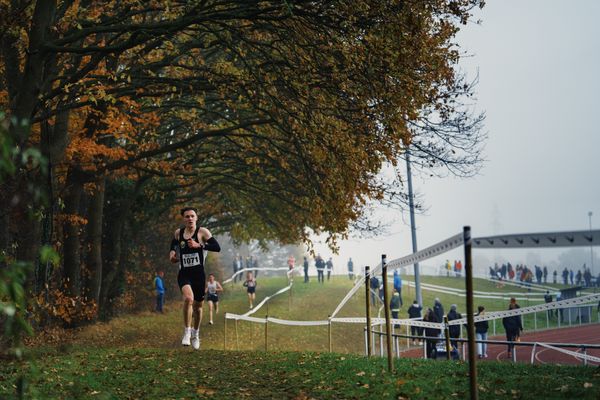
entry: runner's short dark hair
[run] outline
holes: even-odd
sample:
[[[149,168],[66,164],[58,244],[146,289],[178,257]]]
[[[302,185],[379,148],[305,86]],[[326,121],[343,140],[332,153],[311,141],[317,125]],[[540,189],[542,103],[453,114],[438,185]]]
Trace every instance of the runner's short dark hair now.
[[[197,208],[191,207],[185,207],[181,209],[180,214],[182,217],[186,211],[195,211],[193,212],[197,215],[198,213],[196,209]]]

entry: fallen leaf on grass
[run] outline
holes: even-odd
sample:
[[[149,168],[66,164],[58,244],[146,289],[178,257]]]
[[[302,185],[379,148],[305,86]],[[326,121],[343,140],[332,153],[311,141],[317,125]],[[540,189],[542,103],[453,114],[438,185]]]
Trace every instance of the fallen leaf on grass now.
[[[210,395],[214,395],[216,391],[212,389],[203,387],[198,387],[196,390],[197,394]]]
[[[396,383],[398,385],[396,386],[401,386],[405,384],[406,382],[406,381],[402,379],[398,379]]]
[[[588,382],[585,382],[583,386],[587,389],[588,388],[593,387],[593,384]]]
[[[365,372],[363,371],[359,371],[361,372],[356,373],[356,376],[364,376],[365,374]]]

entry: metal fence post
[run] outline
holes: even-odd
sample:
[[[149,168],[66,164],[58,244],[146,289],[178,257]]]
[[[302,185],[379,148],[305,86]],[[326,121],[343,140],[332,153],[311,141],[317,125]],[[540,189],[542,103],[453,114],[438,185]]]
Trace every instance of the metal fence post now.
[[[373,346],[372,339],[373,339],[372,334],[371,328],[370,305],[370,267],[366,265],[365,270],[366,306],[366,330],[367,352],[367,357],[370,357],[372,354],[372,344]]]

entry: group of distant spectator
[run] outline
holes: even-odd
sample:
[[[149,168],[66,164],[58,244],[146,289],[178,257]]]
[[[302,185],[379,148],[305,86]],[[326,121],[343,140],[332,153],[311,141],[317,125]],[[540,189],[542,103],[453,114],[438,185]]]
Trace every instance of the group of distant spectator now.
[[[549,269],[545,266],[541,267],[536,265],[532,269],[523,264],[518,264],[514,266],[509,262],[499,266],[497,262],[493,267],[489,266],[489,274],[492,279],[503,280],[517,280],[527,286],[535,281],[537,284],[548,283]],[[562,272],[562,283],[566,285],[572,285],[588,287],[600,286],[600,272],[594,280],[591,270],[584,263],[581,269],[575,273],[573,269],[564,268]],[[553,278],[552,283],[558,283],[558,271],[554,270],[552,273]]]
[[[254,270],[253,275],[255,279],[258,275],[258,267],[259,263],[257,258],[251,255],[244,258],[238,254],[234,259],[232,264],[233,268],[234,276],[234,282],[241,281],[243,280],[242,274],[236,274],[237,272],[243,270],[241,269]]]

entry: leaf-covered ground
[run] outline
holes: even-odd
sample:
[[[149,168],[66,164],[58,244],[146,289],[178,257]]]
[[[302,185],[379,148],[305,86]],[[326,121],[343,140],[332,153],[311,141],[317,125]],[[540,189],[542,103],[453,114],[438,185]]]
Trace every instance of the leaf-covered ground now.
[[[243,352],[210,350],[197,352],[187,349],[125,349],[77,348],[49,353],[37,358],[35,362],[3,363],[0,367],[0,398],[10,398],[15,393],[17,376],[22,372],[27,376],[26,398],[71,399],[133,399],[148,398],[183,399],[200,398],[229,399],[233,398],[264,399],[337,399],[360,398],[393,399],[432,399],[465,398],[468,394],[468,366],[461,362],[413,360],[395,360],[396,371],[391,374],[385,371],[386,361],[378,358],[369,360],[360,356],[320,353]],[[481,399],[597,399],[600,392],[600,372],[599,368],[547,366],[488,362],[479,365],[479,390]]]

